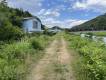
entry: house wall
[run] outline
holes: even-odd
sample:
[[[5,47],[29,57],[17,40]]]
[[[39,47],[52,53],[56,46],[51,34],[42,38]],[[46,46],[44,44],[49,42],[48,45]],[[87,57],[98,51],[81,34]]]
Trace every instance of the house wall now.
[[[38,32],[42,31],[41,28],[41,22],[35,19],[28,19],[30,20],[25,20],[23,23],[23,28],[25,32]],[[34,28],[33,25],[33,21],[37,21],[38,23],[38,28]]]
[[[61,30],[59,29],[49,29],[49,32],[61,32]]]

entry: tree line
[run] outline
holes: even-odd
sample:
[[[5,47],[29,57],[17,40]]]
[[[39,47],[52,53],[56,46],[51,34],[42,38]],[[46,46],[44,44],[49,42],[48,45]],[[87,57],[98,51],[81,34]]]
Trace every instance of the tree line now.
[[[22,9],[14,8],[16,9],[8,7],[6,0],[2,0],[0,3],[0,40],[5,40],[18,39],[22,37],[24,33],[23,34],[22,27],[22,19],[25,17],[30,17],[33,15],[31,14],[27,11],[23,11]]]

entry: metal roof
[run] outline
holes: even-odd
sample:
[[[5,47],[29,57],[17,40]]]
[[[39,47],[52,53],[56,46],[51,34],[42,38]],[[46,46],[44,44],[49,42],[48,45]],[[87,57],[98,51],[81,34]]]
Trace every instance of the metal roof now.
[[[32,17],[27,17],[22,19],[24,20],[35,19],[36,19],[41,22],[41,21],[38,17],[34,16]]]

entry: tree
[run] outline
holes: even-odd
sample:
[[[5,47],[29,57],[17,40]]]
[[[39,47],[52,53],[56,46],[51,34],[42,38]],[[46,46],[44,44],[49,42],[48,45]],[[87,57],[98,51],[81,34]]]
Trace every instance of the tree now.
[[[2,6],[7,6],[7,1],[6,0],[2,0],[0,3]]]

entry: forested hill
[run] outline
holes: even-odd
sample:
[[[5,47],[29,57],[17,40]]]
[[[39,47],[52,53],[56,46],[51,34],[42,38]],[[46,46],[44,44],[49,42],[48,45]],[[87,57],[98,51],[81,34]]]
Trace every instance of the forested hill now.
[[[23,17],[31,17],[32,16],[28,11],[24,11],[20,9],[16,9],[8,7],[7,4],[6,0],[2,0],[4,1],[0,2],[0,40],[6,40],[15,39],[20,37],[24,34],[23,33],[21,29],[22,24],[21,23]]]
[[[70,31],[86,31],[90,30],[88,31],[95,30],[106,30],[106,13],[103,15],[101,15],[93,19],[82,24],[74,27],[70,29],[72,30]]]
[[[20,26],[20,24],[18,23],[20,20],[21,19],[24,17],[31,17],[32,16],[28,11],[24,11],[21,9],[16,9],[8,7],[6,2],[1,2],[0,5],[0,23],[2,20],[2,22],[6,21],[4,22],[8,21],[12,24],[18,26]]]

